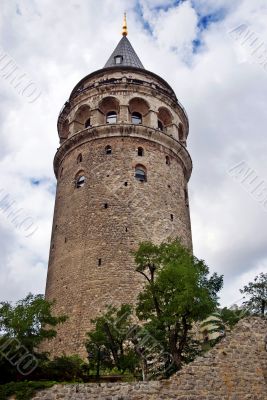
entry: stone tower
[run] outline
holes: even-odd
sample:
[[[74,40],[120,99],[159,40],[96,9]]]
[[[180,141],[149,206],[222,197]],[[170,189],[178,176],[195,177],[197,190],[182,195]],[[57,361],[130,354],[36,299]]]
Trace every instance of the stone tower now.
[[[54,308],[55,314],[68,314],[69,320],[59,327],[57,338],[48,344],[51,355],[68,354],[79,354],[85,357],[84,338],[91,325],[90,320],[109,304],[134,303],[143,281],[135,270],[132,251],[137,249],[140,242],[148,240],[158,243],[170,237],[179,237],[186,246],[192,247],[187,185],[192,169],[192,162],[186,147],[188,131],[188,118],[171,87],[165,80],[144,68],[127,37],[126,20],[123,29],[123,36],[104,67],[86,76],[76,85],[62,109],[58,119],[58,129],[60,144],[54,159],[54,169],[57,180],[57,186],[46,291],[46,300],[57,300]]]

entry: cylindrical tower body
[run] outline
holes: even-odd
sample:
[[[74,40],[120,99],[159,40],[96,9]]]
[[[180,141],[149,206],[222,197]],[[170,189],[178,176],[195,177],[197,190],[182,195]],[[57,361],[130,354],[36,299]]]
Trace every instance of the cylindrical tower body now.
[[[142,279],[136,271],[132,252],[137,249],[140,242],[148,240],[158,243],[170,237],[179,237],[186,246],[192,247],[187,185],[193,167],[186,146],[186,140],[188,132],[188,118],[170,86],[158,76],[142,68],[124,65],[115,65],[95,72],[84,78],[74,89],[59,116],[58,127],[61,144],[55,156],[54,168],[57,179],[57,188],[46,291],[46,299],[56,301],[54,308],[55,313],[69,315],[68,321],[59,327],[57,338],[47,345],[51,355],[68,354],[78,354],[85,356],[84,339],[91,326],[90,320],[99,314],[109,304],[133,303],[142,286]]]

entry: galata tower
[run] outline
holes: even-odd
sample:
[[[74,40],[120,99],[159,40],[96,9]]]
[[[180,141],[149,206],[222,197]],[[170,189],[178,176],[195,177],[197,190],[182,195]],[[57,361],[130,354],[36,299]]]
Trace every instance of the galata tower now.
[[[192,243],[187,185],[192,169],[192,162],[186,147],[188,132],[188,118],[173,90],[165,80],[144,68],[127,37],[126,17],[124,19],[122,37],[104,67],[84,77],[73,89],[58,118],[58,130],[60,145],[54,159],[54,169],[57,180],[57,186],[46,291],[46,300],[55,300],[54,313],[68,315],[68,320],[58,328],[58,336],[47,345],[51,355],[72,354],[86,355],[84,344],[86,333],[92,325],[90,321],[110,304],[133,303],[142,285],[141,276],[135,270],[133,251],[137,249],[140,242],[149,240],[157,244],[170,237],[179,237],[186,246],[191,247]]]

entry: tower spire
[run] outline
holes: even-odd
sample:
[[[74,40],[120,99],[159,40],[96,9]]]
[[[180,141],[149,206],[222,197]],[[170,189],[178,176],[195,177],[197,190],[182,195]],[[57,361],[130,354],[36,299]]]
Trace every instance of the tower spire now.
[[[122,36],[117,46],[106,63],[104,68],[113,67],[120,67],[124,66],[137,68],[144,69],[144,67],[141,62],[132,46],[127,37],[128,33],[126,15],[126,13],[124,13],[123,25],[122,30]]]
[[[122,33],[123,36],[127,36],[128,34],[127,24],[126,15],[126,11],[124,14],[123,24]]]

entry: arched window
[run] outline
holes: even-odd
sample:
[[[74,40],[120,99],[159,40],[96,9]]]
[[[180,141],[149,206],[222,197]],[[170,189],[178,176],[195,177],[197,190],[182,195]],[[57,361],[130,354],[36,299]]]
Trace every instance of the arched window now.
[[[145,167],[141,166],[142,165],[137,165],[135,169],[135,178],[140,181],[143,182],[145,182],[147,178],[146,174],[146,170]]]
[[[159,120],[158,121],[158,130],[163,131],[164,129],[163,123]]]
[[[142,115],[138,112],[133,112],[131,116],[131,121],[132,123],[137,125],[138,124],[142,124]]]
[[[85,124],[85,128],[90,128],[92,126],[91,123],[91,119],[90,118],[86,120]]]
[[[77,158],[77,164],[82,162],[82,154],[80,153]]]
[[[144,149],[142,147],[138,147],[138,151],[137,152],[138,156],[143,156],[144,154]]]
[[[183,125],[180,123],[179,122],[178,129],[178,136],[180,141],[183,141],[184,139]]]
[[[107,113],[106,116],[106,123],[113,124],[117,123],[117,113],[115,111],[111,111]]]
[[[75,184],[76,188],[80,188],[84,186],[85,182],[85,176],[83,175],[78,175],[76,179],[76,180]]]
[[[109,145],[108,144],[105,148],[105,151],[107,155],[112,154],[112,147]]]
[[[134,124],[142,124],[148,126],[150,125],[150,112],[149,114],[150,107],[146,100],[142,99],[144,98],[134,97],[136,98],[132,98],[129,102],[129,110],[131,117],[131,123]]]
[[[166,131],[166,129],[170,124],[171,126],[172,120],[173,118],[171,113],[170,110],[165,107],[160,107],[158,110],[158,129],[162,131]]]
[[[170,165],[170,157],[168,156],[166,156],[166,165]]]
[[[60,133],[60,138],[62,139],[66,139],[68,137],[69,133],[69,121],[70,120],[66,119],[61,126]]]
[[[120,107],[118,99],[112,96],[109,96],[102,99],[99,104],[99,109],[100,113],[98,117],[98,122],[99,124],[103,124],[107,123],[112,124],[117,123],[117,117],[119,114]]]
[[[73,120],[74,126],[74,132],[77,132],[81,130],[88,127],[86,125],[88,120],[90,120],[90,115],[91,113],[90,108],[88,105],[84,104],[83,106],[82,104],[76,112]]]

